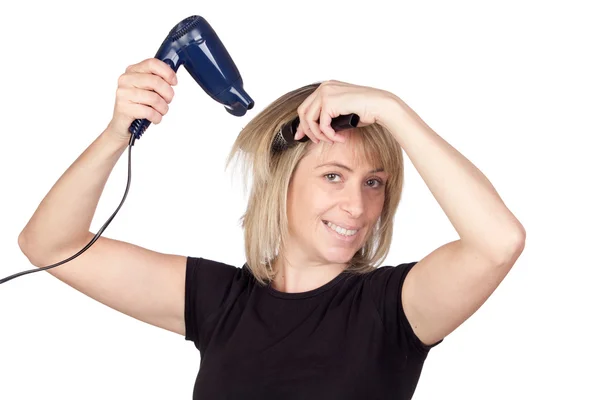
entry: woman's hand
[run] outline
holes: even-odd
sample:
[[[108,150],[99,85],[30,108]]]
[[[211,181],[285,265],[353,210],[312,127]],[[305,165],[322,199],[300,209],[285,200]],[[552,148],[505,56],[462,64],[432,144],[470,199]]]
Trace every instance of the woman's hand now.
[[[317,144],[321,140],[331,143],[334,141],[345,142],[344,131],[335,132],[331,126],[331,120],[340,115],[355,113],[360,117],[359,127],[368,125],[380,121],[380,116],[394,96],[390,92],[370,87],[360,86],[333,80],[329,80],[321,84],[297,109],[300,121],[294,138],[298,140],[305,135]]]
[[[155,124],[159,124],[169,109],[168,105],[172,100],[174,96],[173,86],[177,84],[176,73],[164,62],[155,58],[149,58],[137,64],[128,66],[125,72],[119,77],[113,116],[107,128],[106,133],[119,140],[128,141],[131,135],[129,128],[132,122],[137,119],[147,119]]]

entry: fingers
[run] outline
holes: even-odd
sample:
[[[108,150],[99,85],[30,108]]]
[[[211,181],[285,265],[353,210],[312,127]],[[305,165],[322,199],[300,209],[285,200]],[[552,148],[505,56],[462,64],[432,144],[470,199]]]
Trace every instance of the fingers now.
[[[159,76],[172,85],[177,85],[177,78],[175,72],[170,68],[168,64],[158,59],[154,58],[149,58],[137,64],[131,65],[126,68],[126,73],[150,73]]]
[[[146,119],[151,122],[155,124],[159,124],[162,120],[162,115],[152,108],[141,104],[136,103],[132,103],[124,106],[124,110],[128,112],[132,115],[136,115],[141,119]]]
[[[317,89],[306,98],[298,108],[297,111],[300,121],[296,132],[295,139],[297,140],[301,138],[305,135],[309,137],[314,143],[319,143],[319,141],[316,137],[314,133],[311,131],[306,122],[306,113],[310,105],[317,95]]]
[[[300,118],[300,123],[297,132],[296,139],[300,138],[304,135],[308,136],[317,145],[321,140],[331,144],[335,141],[345,143],[345,137],[336,133],[331,126],[332,116],[323,103],[323,85],[320,85],[298,108],[298,114]]]
[[[177,84],[176,74],[167,63],[155,58],[149,58],[139,63],[128,66],[123,74],[119,77],[113,116],[107,128],[108,134],[123,140],[130,140],[131,136],[130,129],[132,122],[137,119],[144,119],[158,125],[169,109],[169,104],[173,100],[174,94],[173,86]]]
[[[322,107],[320,103],[320,98],[316,97],[311,104],[306,112],[304,116],[304,123],[317,140],[324,141],[333,145],[333,141],[321,130],[318,122],[321,112]]]
[[[144,118],[158,125],[169,109],[168,104],[174,99],[174,91],[171,85],[177,85],[176,73],[164,62],[155,58],[150,58],[126,68],[126,72],[119,77],[116,99],[116,114],[125,115],[131,118]]]
[[[171,85],[162,78],[156,75],[144,73],[131,72],[123,75],[119,78],[119,87],[125,87],[123,88],[132,87],[153,91],[159,94],[167,103],[171,103],[174,96],[174,91]]]
[[[303,134],[309,137],[313,142],[317,144],[322,140],[331,144],[333,142],[320,130],[319,125],[316,121],[319,117],[320,109],[319,88],[309,95],[298,108],[298,114],[300,118],[300,121],[296,137],[301,138]]]
[[[154,123],[157,124],[161,121],[163,116],[167,113],[169,108],[167,102],[160,96],[156,93],[151,91],[128,87],[126,87],[117,89],[117,105],[124,111],[136,111],[135,115],[139,115],[140,107],[144,108],[141,115],[137,118],[145,118]]]

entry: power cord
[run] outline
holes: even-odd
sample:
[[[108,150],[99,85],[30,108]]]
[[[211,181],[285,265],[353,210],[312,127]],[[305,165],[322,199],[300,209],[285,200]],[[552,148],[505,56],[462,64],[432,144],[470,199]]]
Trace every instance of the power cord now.
[[[128,178],[125,193],[121,202],[115,211],[101,228],[91,241],[81,250],[74,255],[64,260],[52,265],[37,268],[20,272],[4,278],[0,280],[0,284],[7,282],[20,276],[53,268],[63,264],[77,257],[87,250],[97,240],[112,221],[124,202],[127,196],[129,190],[131,178],[131,149],[135,142],[136,138],[136,134],[132,134],[128,146]]]

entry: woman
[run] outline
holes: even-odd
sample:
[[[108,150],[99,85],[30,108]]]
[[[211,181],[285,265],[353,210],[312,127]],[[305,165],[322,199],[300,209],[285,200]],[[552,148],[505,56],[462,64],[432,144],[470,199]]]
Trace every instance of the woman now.
[[[194,398],[264,398],[292,399],[411,398],[428,352],[477,310],[501,282],[523,250],[526,232],[479,170],[427,126],[400,98],[387,91],[332,81],[301,87],[281,97],[256,116],[238,136],[228,160],[239,154],[246,160],[245,171],[253,174],[252,191],[243,222],[247,262],[240,268],[208,259],[158,253],[134,245],[102,237],[79,257],[49,272],[67,284],[106,305],[138,319],[182,335],[194,342],[201,355],[201,365],[194,389]],[[157,124],[167,112],[177,83],[175,73],[163,62],[153,58],[128,67],[119,80],[113,119],[102,133],[71,166],[49,192],[19,237],[20,247],[33,264],[40,267],[61,261],[79,251],[95,235],[89,231],[95,208],[112,169],[129,142],[128,126],[136,118],[146,118]],[[403,148],[457,231],[461,239],[443,245],[419,261],[379,267],[390,249],[394,215],[399,203],[403,181]],[[312,139],[281,151],[271,151],[277,129],[297,116],[301,117],[296,139],[305,135]],[[335,133],[328,124],[334,116],[357,113],[361,121],[359,127]],[[162,293],[158,298],[147,293]]]

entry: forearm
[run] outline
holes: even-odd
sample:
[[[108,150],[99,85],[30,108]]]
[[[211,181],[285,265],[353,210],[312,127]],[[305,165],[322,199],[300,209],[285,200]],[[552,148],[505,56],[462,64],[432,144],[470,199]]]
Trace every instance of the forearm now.
[[[119,141],[108,135],[105,130],[92,143],[71,165],[53,186],[41,202],[33,215],[19,236],[19,244],[23,252],[29,257],[43,256],[80,240],[88,234],[95,211],[104,188],[110,174],[124,150],[128,148],[127,143]]]
[[[521,224],[506,206],[490,182],[478,168],[430,128],[412,109],[396,96],[393,96],[383,119],[380,123],[386,126],[400,144],[459,235],[462,242],[479,250],[482,254],[494,259],[504,257],[514,251],[516,247],[521,246],[525,233]]]

